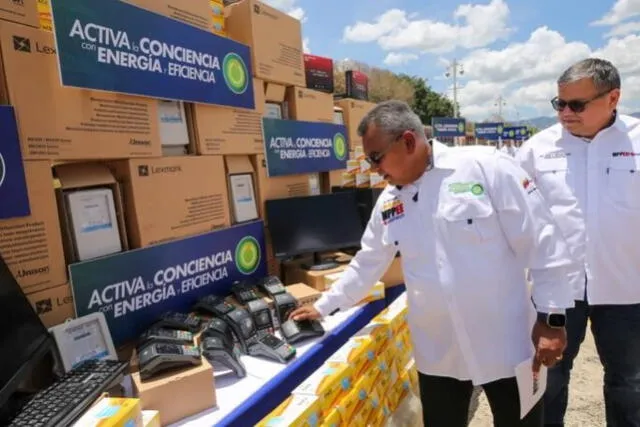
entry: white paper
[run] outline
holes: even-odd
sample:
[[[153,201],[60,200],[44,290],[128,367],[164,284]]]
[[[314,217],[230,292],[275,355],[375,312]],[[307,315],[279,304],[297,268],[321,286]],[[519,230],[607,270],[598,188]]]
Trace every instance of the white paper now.
[[[520,401],[520,415],[521,419],[525,417],[542,397],[546,389],[547,381],[547,368],[542,365],[536,379],[532,371],[533,357],[519,364],[516,368],[516,377]]]
[[[258,218],[257,208],[251,174],[230,175],[230,182],[235,218],[236,222],[243,222],[256,219]]]

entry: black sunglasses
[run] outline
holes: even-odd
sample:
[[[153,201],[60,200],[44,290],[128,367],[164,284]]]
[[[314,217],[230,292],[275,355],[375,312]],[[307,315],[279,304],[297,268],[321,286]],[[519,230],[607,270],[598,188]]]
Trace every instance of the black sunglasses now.
[[[387,153],[393,148],[394,144],[401,140],[404,135],[404,130],[400,135],[392,140],[382,151],[378,152],[372,152],[367,155],[364,159],[372,166],[379,166],[382,161]],[[407,129],[410,131],[415,131],[412,129]]]
[[[573,113],[580,113],[584,112],[588,104],[604,96],[611,91],[607,91],[596,95],[590,99],[584,100],[563,100],[558,97],[556,97],[551,100],[551,104],[554,110],[558,112],[562,112],[567,106]]]

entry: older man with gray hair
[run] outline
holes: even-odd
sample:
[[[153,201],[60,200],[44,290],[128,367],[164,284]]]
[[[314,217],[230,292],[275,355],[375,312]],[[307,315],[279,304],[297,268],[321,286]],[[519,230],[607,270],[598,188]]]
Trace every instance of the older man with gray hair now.
[[[423,123],[407,104],[398,100],[380,103],[366,115],[358,129],[368,161],[390,183],[378,199],[361,242],[361,248],[341,277],[314,305],[299,308],[290,315],[295,319],[314,319],[329,315],[336,309],[349,307],[361,300],[386,270],[397,251],[401,252],[409,308],[408,321],[413,341],[416,366],[418,370],[424,423],[428,427],[465,427],[474,384],[481,385],[490,401],[496,427],[542,426],[542,405],[540,401],[521,421],[519,396],[515,372],[516,366],[533,358],[532,372],[539,371],[540,365],[553,366],[561,356],[565,346],[564,313],[573,303],[568,277],[572,267],[567,247],[542,198],[529,178],[513,159],[495,150],[460,147],[450,148],[435,140],[426,140]],[[530,267],[533,279],[533,298],[537,306],[538,320],[534,322],[534,310],[523,272],[525,265]]]
[[[550,101],[561,122],[535,135],[522,146],[517,156],[521,165],[532,177],[548,204],[569,245],[581,273],[574,283],[575,308],[567,311],[567,346],[562,362],[551,370],[545,400],[546,426],[562,426],[567,405],[570,371],[585,335],[589,319],[599,356],[604,368],[604,391],[607,425],[611,427],[640,427],[640,242],[637,234],[640,229],[640,119],[618,113],[617,107],[621,92],[621,80],[617,68],[607,60],[590,58],[572,65],[557,79],[558,95]]]

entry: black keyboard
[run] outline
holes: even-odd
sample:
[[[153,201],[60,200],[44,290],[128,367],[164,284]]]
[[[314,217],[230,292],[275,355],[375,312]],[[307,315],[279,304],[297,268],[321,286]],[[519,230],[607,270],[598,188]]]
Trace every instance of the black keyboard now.
[[[103,360],[91,360],[85,362],[64,375],[47,388],[37,393],[23,406],[18,414],[8,426],[13,427],[64,427],[72,425],[97,399],[100,395],[114,385],[115,381],[125,374],[128,364],[124,362]]]

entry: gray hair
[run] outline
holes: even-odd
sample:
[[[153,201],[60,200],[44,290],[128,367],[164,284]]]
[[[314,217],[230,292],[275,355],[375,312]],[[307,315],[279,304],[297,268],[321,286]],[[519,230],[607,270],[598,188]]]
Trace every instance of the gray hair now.
[[[563,84],[572,83],[587,78],[592,80],[596,89],[600,93],[605,93],[615,89],[620,89],[621,85],[621,79],[617,68],[610,62],[606,60],[598,58],[588,58],[574,64],[564,71],[557,81],[558,84]]]
[[[425,139],[425,135],[424,126],[421,121],[420,117],[416,114],[406,102],[395,100],[388,100],[380,103],[366,114],[360,123],[357,130],[359,136],[364,136],[372,122],[383,133],[392,137],[397,137],[407,130],[413,130],[421,139]]]

